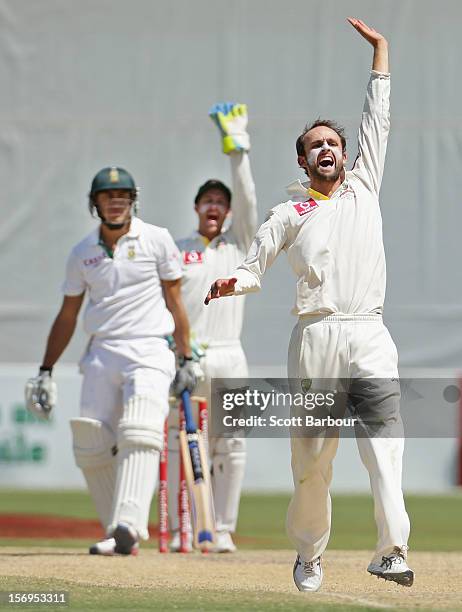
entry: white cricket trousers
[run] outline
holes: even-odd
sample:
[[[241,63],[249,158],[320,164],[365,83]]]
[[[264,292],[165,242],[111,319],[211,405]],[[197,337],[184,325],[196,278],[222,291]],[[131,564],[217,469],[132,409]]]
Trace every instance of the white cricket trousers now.
[[[150,396],[160,399],[164,420],[169,413],[169,388],[175,374],[175,357],[163,338],[147,338],[135,339],[105,339],[93,338],[80,362],[80,370],[83,375],[80,416],[98,419],[107,425],[114,433],[123,414],[124,407],[130,398],[137,395]]]
[[[288,376],[292,379],[331,379],[398,379],[398,359],[396,347],[380,315],[365,314],[361,315],[340,315],[300,317],[292,333],[289,347],[288,364]],[[329,489],[332,477],[332,464],[339,442],[339,429],[330,429],[328,438],[322,434],[312,437],[292,437],[291,442],[293,479],[295,490],[287,513],[287,528],[288,534],[298,553],[307,561],[313,560],[323,553],[327,546],[331,527],[331,500]],[[405,509],[402,491],[402,458],[404,447],[404,437],[401,419],[399,415],[399,398],[394,397],[395,423],[388,437],[356,437],[361,459],[368,471],[374,502],[374,511],[378,532],[376,555],[385,554],[394,547],[407,545],[410,528],[409,519]]]

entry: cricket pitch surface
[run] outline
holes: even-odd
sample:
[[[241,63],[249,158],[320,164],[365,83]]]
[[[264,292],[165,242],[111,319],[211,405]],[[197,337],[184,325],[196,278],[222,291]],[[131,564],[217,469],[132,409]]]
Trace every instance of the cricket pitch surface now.
[[[134,589],[151,593],[153,605],[158,594],[167,595],[174,603],[176,593],[189,594],[192,608],[197,597],[206,605],[207,594],[216,594],[225,603],[228,598],[238,604],[240,595],[259,593],[264,597],[273,594],[278,600],[287,596],[286,609],[290,609],[290,603],[299,601],[308,607],[320,607],[324,604],[340,604],[346,607],[389,609],[400,609],[462,610],[462,554],[453,552],[438,553],[430,552],[417,552],[410,554],[409,563],[415,573],[414,587],[408,588],[370,576],[366,571],[371,552],[361,551],[327,551],[324,557],[324,582],[321,590],[315,594],[299,593],[293,584],[292,569],[295,556],[293,551],[284,550],[244,551],[231,554],[160,554],[151,548],[141,548],[138,557],[109,557],[91,556],[83,549],[4,547],[0,553],[0,574],[6,580],[22,577],[22,590],[28,590],[28,579],[33,583],[37,579],[52,588],[54,578],[68,585],[72,600],[72,588],[81,586],[108,589]]]

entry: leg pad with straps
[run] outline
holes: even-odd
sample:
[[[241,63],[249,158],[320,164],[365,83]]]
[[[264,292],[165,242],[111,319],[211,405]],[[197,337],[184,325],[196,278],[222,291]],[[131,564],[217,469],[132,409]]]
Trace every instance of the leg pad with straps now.
[[[239,438],[214,438],[211,443],[212,461],[212,477],[217,531],[225,531],[233,533],[236,526],[238,514],[240,497],[245,468],[246,452],[246,440]]]
[[[77,466],[82,470],[102,525],[106,529],[109,522],[113,501],[116,472],[116,463],[115,456],[117,452],[116,439],[114,434],[106,424],[98,420],[90,418],[75,418],[70,421],[73,438],[73,450]]]
[[[164,408],[156,398],[135,395],[130,398],[124,407],[124,413],[118,427],[117,442],[119,450],[117,460],[118,466],[116,488],[112,513],[110,531],[114,530],[119,523],[126,523],[132,526],[142,539],[148,539],[148,523],[149,511],[158,476],[159,454],[163,444],[164,418],[165,413]]]

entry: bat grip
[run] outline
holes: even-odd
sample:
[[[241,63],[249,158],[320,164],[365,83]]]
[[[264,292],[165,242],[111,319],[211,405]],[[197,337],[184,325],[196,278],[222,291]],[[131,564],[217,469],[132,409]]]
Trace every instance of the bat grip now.
[[[193,416],[190,395],[189,391],[186,390],[182,392],[181,397],[183,405],[184,414],[185,420],[185,429],[187,433],[197,433],[197,428]]]

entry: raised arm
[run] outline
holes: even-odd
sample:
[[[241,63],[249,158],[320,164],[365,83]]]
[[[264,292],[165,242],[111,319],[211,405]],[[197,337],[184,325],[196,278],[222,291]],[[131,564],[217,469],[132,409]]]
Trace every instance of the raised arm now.
[[[284,223],[277,213],[273,210],[259,229],[252,243],[244,262],[240,265],[231,277],[227,279],[219,279],[213,283],[205,299],[206,306],[213,299],[230,295],[240,295],[258,291],[261,287],[261,278],[274,261],[284,247],[287,238]]]
[[[256,196],[255,187],[251,171],[248,153],[250,146],[250,140],[247,131],[248,117],[246,104],[221,103],[214,106],[210,112],[210,116],[219,129],[222,136],[223,152],[229,155],[231,164],[233,198],[232,199],[232,215],[231,228],[238,243],[244,250],[248,250],[256,231],[257,217]]]
[[[372,28],[368,26],[361,20],[354,18],[348,18],[349,23],[374,47],[372,70],[385,73],[389,73],[388,43],[384,36]]]
[[[372,191],[377,194],[379,193],[384,167],[388,136],[390,127],[389,99],[390,93],[390,82],[388,52],[388,43],[384,36],[358,19],[349,18],[348,20],[351,24],[372,46],[374,51],[371,76],[367,88],[366,96],[358,138],[358,156],[352,172]]]

